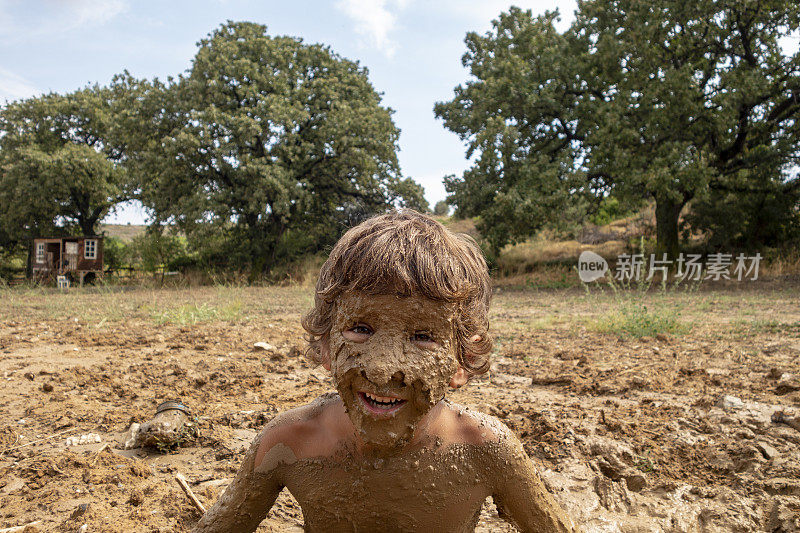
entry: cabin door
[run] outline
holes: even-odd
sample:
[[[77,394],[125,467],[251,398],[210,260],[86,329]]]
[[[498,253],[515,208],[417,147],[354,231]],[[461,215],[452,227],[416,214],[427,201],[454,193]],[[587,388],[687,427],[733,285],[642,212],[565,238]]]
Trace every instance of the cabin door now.
[[[63,270],[66,271],[73,271],[77,270],[78,258],[78,242],[66,242],[65,244]]]

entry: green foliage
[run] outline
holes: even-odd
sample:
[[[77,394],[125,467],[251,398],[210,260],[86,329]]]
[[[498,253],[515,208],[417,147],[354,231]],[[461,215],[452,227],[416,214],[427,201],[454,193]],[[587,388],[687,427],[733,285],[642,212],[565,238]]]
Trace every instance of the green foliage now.
[[[763,190],[784,192],[800,187],[798,178],[788,173],[800,147],[800,126],[795,119],[800,109],[800,51],[791,56],[783,55],[778,39],[800,28],[800,4],[787,0],[758,3],[729,0],[642,2],[635,0],[598,0],[579,3],[574,24],[562,34],[554,28],[555,12],[536,17],[515,7],[500,15],[487,35],[468,33],[463,64],[470,69],[471,80],[456,88],[453,100],[435,105],[435,114],[467,144],[467,156],[475,156],[475,164],[461,176],[445,178],[446,187],[460,216],[482,216],[481,230],[496,248],[532,234],[554,217],[579,216],[592,210],[599,198],[611,193],[621,201],[655,200],[659,249],[675,254],[678,247],[678,215],[689,200],[726,189],[744,195]]]
[[[88,235],[96,234],[97,224],[114,205],[131,197],[132,189],[128,173],[122,163],[123,152],[113,138],[114,118],[109,90],[94,85],[65,95],[51,94],[9,103],[0,110],[0,223],[5,229],[4,246],[22,242],[31,237],[75,231]]]
[[[653,305],[649,307],[641,300],[630,300],[619,304],[616,309],[611,310],[608,314],[597,322],[596,329],[601,332],[615,334],[621,337],[631,337],[635,338],[648,337],[654,337],[659,334],[682,334],[688,331],[689,327],[679,320],[677,312],[665,306]]]
[[[761,251],[763,256],[766,248],[791,249],[800,245],[800,197],[800,186],[793,189],[783,186],[782,182],[772,184],[765,182],[762,190],[749,192],[745,194],[728,191],[717,191],[712,194],[706,194],[692,202],[689,211],[685,217],[684,232],[688,238],[689,232],[701,232],[707,235],[706,246],[713,250],[724,250],[728,252],[738,250]]]
[[[307,45],[297,38],[269,36],[261,24],[228,22],[201,41],[190,71],[174,83],[152,90],[168,92],[165,108],[151,107],[143,111],[152,123],[166,123],[156,157],[145,155],[153,146],[145,146],[138,160],[153,178],[142,193],[143,202],[152,208],[158,220],[176,223],[208,261],[250,266],[256,274],[307,250],[317,250],[336,239],[352,218],[361,219],[394,205],[427,209],[420,185],[401,177],[396,156],[398,132],[391,119],[392,111],[382,106],[380,96],[369,83],[366,70],[320,45]]]
[[[438,216],[444,216],[448,215],[450,211],[450,207],[446,200],[440,200],[435,204],[434,208],[433,213]]]
[[[173,263],[186,262],[188,257],[186,240],[180,236],[168,234],[157,230],[150,230],[134,238],[131,245],[133,259],[144,271],[152,272],[168,270],[168,266]]]
[[[606,225],[610,223],[633,215],[635,211],[625,208],[615,196],[607,196],[602,199],[597,209],[589,218],[590,222],[598,226]]]
[[[105,268],[113,271],[125,266],[130,266],[131,262],[131,252],[130,248],[125,242],[120,239],[112,237],[105,237],[103,241],[103,259]]]

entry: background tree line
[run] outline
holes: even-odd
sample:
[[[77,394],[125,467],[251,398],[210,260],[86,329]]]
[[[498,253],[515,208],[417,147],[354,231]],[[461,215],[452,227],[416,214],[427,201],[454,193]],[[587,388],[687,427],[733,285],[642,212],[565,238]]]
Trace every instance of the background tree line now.
[[[710,247],[749,248],[796,245],[800,234],[800,182],[798,164],[800,141],[800,51],[783,51],[780,38],[796,34],[800,25],[800,4],[791,0],[716,0],[643,2],[636,0],[579,0],[574,23],[562,33],[555,28],[556,12],[537,16],[516,8],[500,15],[487,34],[468,33],[463,63],[471,77],[455,89],[453,100],[436,104],[434,113],[467,144],[467,153],[476,163],[462,175],[444,178],[450,201],[459,216],[480,217],[479,228],[495,249],[528,237],[544,226],[586,220],[611,198],[625,209],[654,201],[658,250],[675,255],[679,252],[681,230],[703,233]]]
[[[443,179],[456,216],[473,217],[492,251],[525,239],[547,226],[565,227],[654,204],[658,250],[676,256],[690,231],[704,236],[707,247],[726,250],[792,246],[800,242],[800,123],[800,52],[783,50],[780,40],[800,30],[800,5],[789,0],[718,0],[643,2],[635,0],[579,0],[574,23],[561,33],[554,27],[558,12],[537,16],[514,7],[500,15],[487,34],[468,33],[463,63],[471,75],[450,101],[437,103],[433,113],[465,142],[472,166],[461,175]],[[248,270],[257,276],[304,254],[318,252],[334,241],[346,227],[393,205],[428,210],[421,186],[401,175],[396,155],[399,132],[364,68],[321,45],[309,45],[293,37],[270,37],[262,24],[228,22],[201,41],[189,71],[172,79],[139,80],[124,72],[108,84],[13,102],[0,109],[0,245],[7,254],[19,250],[32,237],[66,230],[93,235],[103,217],[122,202],[139,199],[154,217],[149,232],[156,243],[167,227],[185,236],[186,256],[200,264]],[[438,203],[436,213],[448,214],[449,205]]]
[[[90,86],[65,95],[52,93],[7,104],[0,111],[0,244],[6,253],[18,251],[34,237],[69,232],[95,235],[100,221],[120,203],[139,199],[154,217],[149,230],[157,238],[168,227],[181,231],[199,263],[250,270],[256,276],[267,272],[276,265],[329,245],[351,224],[394,205],[427,210],[421,185],[402,177],[396,155],[399,131],[370,81],[366,69],[333,53],[329,48],[290,37],[271,37],[263,24],[227,22],[202,41],[188,72],[165,81],[135,79],[126,72],[115,77],[108,86]],[[163,242],[173,243],[174,237],[163,236]]]

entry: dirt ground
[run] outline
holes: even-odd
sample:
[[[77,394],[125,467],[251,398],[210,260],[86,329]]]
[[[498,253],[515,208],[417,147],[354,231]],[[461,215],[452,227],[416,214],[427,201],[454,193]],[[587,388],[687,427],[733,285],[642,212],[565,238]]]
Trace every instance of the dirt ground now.
[[[540,291],[504,288],[493,299],[492,328],[497,338],[492,370],[449,396],[452,400],[500,417],[521,439],[555,495],[588,531],[759,531],[784,532],[800,530],[800,427],[773,421],[773,414],[783,409],[789,418],[800,410],[800,290],[797,285],[760,282],[664,293],[629,295],[580,290]],[[88,532],[187,531],[200,516],[173,478],[182,472],[203,504],[209,507],[237,469],[240,457],[260,427],[276,413],[302,404],[333,388],[327,373],[306,363],[299,318],[312,302],[310,288],[214,288],[149,290],[89,289],[62,294],[52,290],[5,290],[0,296],[0,490],[0,529],[37,521],[25,531],[78,531],[84,523]],[[172,450],[121,449],[130,425],[150,419],[159,402],[178,398],[193,409],[195,427],[182,447]],[[258,531],[302,530],[302,512],[285,491]],[[625,309],[624,320],[668,318],[674,331],[635,338],[607,323]],[[487,502],[478,530],[511,531]],[[68,438],[95,433],[101,442],[67,446]],[[256,341],[269,343],[267,351],[253,348]]]

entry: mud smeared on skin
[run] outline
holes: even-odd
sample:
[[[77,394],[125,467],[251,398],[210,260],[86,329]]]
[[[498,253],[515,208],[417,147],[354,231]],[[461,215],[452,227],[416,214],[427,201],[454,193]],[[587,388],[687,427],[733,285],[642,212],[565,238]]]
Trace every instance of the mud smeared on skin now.
[[[277,417],[260,433],[231,486],[200,522],[196,531],[245,531],[266,514],[281,488],[286,486],[302,507],[306,531],[420,531],[467,532],[475,529],[484,500],[493,495],[501,514],[524,531],[569,532],[577,530],[545,487],[518,439],[503,424],[489,416],[477,414],[442,399],[457,368],[454,325],[455,305],[415,296],[404,298],[349,293],[339,298],[329,340],[330,367],[339,395],[330,395]]]
[[[441,435],[426,435],[412,451],[391,456],[365,456],[345,446],[331,457],[304,459],[282,469],[283,482],[302,506],[306,531],[425,531],[464,532],[473,531],[478,520],[481,505],[488,496],[494,496],[500,511],[507,519],[517,522],[521,531],[577,531],[547,491],[516,438],[500,423],[490,417],[472,412],[463,407],[442,402],[442,418],[431,423],[445,432]]]
[[[519,442],[502,423],[490,417],[442,400],[430,411],[434,419],[426,421],[424,435],[418,435],[401,453],[383,454],[369,448],[364,454],[353,438],[339,440],[333,449],[324,443],[320,449],[322,455],[313,455],[316,448],[308,448],[305,442],[297,442],[293,451],[287,452],[283,444],[277,444],[262,454],[255,451],[263,448],[261,440],[271,431],[266,429],[247,455],[242,468],[231,486],[202,520],[195,531],[252,531],[243,525],[257,523],[258,517],[265,515],[281,487],[286,487],[302,506],[306,532],[363,531],[426,531],[465,532],[474,530],[482,504],[488,496],[493,496],[501,514],[524,531],[563,532],[576,530],[546,489]],[[338,397],[331,395],[282,416],[277,425],[290,432],[299,427],[318,427],[320,432],[305,435],[313,441],[324,438],[328,424],[346,424],[349,420]],[[276,456],[290,453],[297,461],[275,461],[270,472],[266,462],[276,448]],[[294,421],[288,426],[284,424],[287,419]]]
[[[349,454],[336,458],[299,461],[284,473],[286,485],[303,508],[306,531],[473,531],[477,522],[481,504],[489,493],[485,473],[474,467],[469,459],[477,451],[466,447],[452,447],[442,452],[426,449],[412,453],[384,458],[357,457]]]
[[[260,462],[257,461],[253,472],[260,473],[268,473],[272,471],[277,467],[281,465],[287,465],[295,463],[297,459],[291,448],[282,443],[278,443],[265,453]]]
[[[353,424],[364,442],[376,448],[398,448],[410,441],[419,422],[445,394],[449,382],[458,367],[454,337],[455,304],[432,301],[420,296],[401,298],[391,295],[366,295],[359,293],[349,293],[338,299],[336,314],[330,336],[331,369],[340,395]],[[360,390],[381,396],[401,398],[406,402],[398,411],[385,418],[377,418],[366,410],[359,395]],[[342,333],[360,324],[368,326],[373,333],[361,343],[348,340]],[[417,332],[424,332],[436,342],[423,347],[412,339]]]

